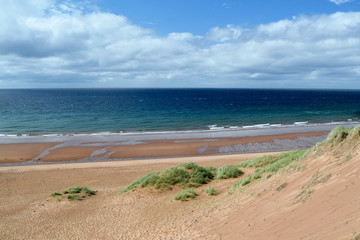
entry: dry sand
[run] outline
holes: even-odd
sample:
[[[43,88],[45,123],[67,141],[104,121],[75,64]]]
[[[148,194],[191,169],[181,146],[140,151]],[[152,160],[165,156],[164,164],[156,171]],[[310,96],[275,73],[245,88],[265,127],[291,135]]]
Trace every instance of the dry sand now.
[[[4,167],[0,168],[0,239],[224,239],[228,240],[247,239],[351,239],[359,232],[360,220],[360,171],[358,167],[360,160],[360,152],[358,148],[349,158],[337,157],[330,153],[313,160],[305,160],[298,166],[300,170],[274,176],[264,183],[252,185],[245,190],[229,195],[227,191],[237,179],[212,181],[211,186],[219,191],[219,195],[212,197],[203,193],[205,186],[195,190],[202,195],[196,200],[182,203],[171,201],[171,197],[179,190],[161,193],[144,189],[140,191],[122,195],[116,194],[120,189],[142,175],[183,162],[196,162],[204,166],[218,166],[237,163],[263,154],[253,154],[193,157],[168,159],[64,164],[60,164]],[[63,190],[75,185],[83,185],[98,191],[96,195],[82,201],[64,201],[58,202],[53,199],[47,201],[51,192]],[[278,188],[286,182],[284,189]]]
[[[191,207],[191,205],[169,202],[170,196],[175,193],[155,194],[150,194],[127,196],[118,195],[117,192],[137,178],[147,173],[165,168],[183,162],[196,162],[204,166],[221,166],[227,164],[233,164],[245,159],[252,158],[263,154],[255,154],[197,157],[179,158],[169,159],[80,163],[0,167],[0,214],[1,218],[0,225],[0,239],[146,239],[144,233],[148,229],[154,231],[158,223],[154,220],[164,221],[170,217],[175,219],[177,214],[181,214],[181,206]],[[97,195],[83,201],[63,202],[46,201],[50,193],[63,190],[69,187],[78,185],[87,186],[92,189],[98,191]],[[177,212],[170,212],[165,209],[173,209]],[[158,231],[163,231],[160,226]],[[140,228],[138,232],[135,228]]]

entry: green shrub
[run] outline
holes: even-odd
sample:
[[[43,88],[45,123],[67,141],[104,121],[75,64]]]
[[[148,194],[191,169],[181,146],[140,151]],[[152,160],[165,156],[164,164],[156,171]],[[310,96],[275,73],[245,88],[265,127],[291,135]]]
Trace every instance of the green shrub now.
[[[228,165],[221,167],[217,169],[216,168],[215,175],[215,179],[221,179],[236,178],[241,175],[243,174],[243,172],[239,170],[236,166],[232,165]]]
[[[183,201],[187,201],[191,199],[195,199],[198,195],[193,189],[185,189],[176,194],[173,198],[175,200],[179,200],[183,202]]]
[[[213,196],[217,195],[217,191],[213,188],[212,187],[208,187],[206,190],[206,192],[209,196]]]

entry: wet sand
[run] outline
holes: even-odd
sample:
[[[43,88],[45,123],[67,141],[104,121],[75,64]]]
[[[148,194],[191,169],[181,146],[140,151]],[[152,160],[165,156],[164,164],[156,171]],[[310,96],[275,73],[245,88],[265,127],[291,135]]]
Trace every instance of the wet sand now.
[[[55,146],[57,143],[21,143],[17,144],[0,144],[0,164],[3,163],[13,163],[24,162],[32,160],[34,158],[40,153],[51,147]]]
[[[275,149],[271,146],[274,140],[293,140],[300,137],[314,137],[325,136],[328,132],[313,132],[309,133],[300,133],[284,134],[264,136],[233,138],[216,138],[194,139],[161,140],[145,141],[144,144],[125,146],[118,146],[107,149],[113,153],[110,158],[141,158],[145,156],[152,157],[186,156],[200,155],[215,154],[219,154],[221,149],[225,149],[225,147],[233,147],[239,145],[247,145],[253,143],[270,143],[269,148],[264,151],[257,151],[260,152],[283,150],[281,149]],[[284,150],[290,150],[292,146],[284,146]],[[249,151],[240,151],[236,153],[246,153]],[[221,153],[230,153],[225,151],[224,151]]]
[[[91,142],[89,138],[85,138],[81,141],[71,139],[55,143],[51,142],[15,143],[0,144],[0,164],[31,164],[76,161],[82,162],[89,161],[101,161],[169,157],[194,156],[259,152],[270,152],[306,148],[326,138],[328,131],[319,131],[317,132],[303,132],[241,137],[219,137],[219,134],[213,137],[201,138],[152,139],[148,140],[146,135],[142,138],[134,139],[125,138],[115,141],[108,137],[107,141],[97,141]],[[53,138],[52,141],[60,139]]]

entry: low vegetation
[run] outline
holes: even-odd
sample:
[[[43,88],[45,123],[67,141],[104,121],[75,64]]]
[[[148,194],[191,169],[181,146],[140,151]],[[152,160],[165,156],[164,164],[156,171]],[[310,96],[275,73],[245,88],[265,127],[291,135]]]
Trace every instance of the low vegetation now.
[[[232,178],[236,178],[244,174],[239,168],[253,168],[253,171],[244,178],[234,184],[228,193],[233,193],[238,187],[245,186],[258,179],[268,179],[273,175],[283,171],[291,167],[295,167],[294,164],[306,157],[310,153],[320,154],[324,149],[336,147],[340,149],[343,144],[352,144],[358,142],[360,138],[360,126],[352,128],[338,127],[331,131],[326,140],[317,144],[312,148],[305,150],[297,150],[284,152],[270,155],[266,155],[245,161],[235,165],[227,165],[219,168],[209,167],[201,167],[194,163],[183,163],[167,169],[148,174],[136,180],[119,192],[123,193],[140,188],[148,187],[152,187],[160,191],[171,190],[175,185],[185,189],[177,194],[174,199],[183,201],[194,198],[198,195],[192,189],[206,184],[215,179],[218,180]],[[216,195],[216,190],[210,187],[204,191],[209,195]],[[280,191],[285,185],[278,189]]]
[[[209,196],[213,196],[217,195],[217,191],[212,187],[208,187],[206,190],[206,192]]]
[[[82,200],[85,198],[96,194],[96,191],[90,190],[89,188],[85,187],[75,186],[77,187],[71,187],[61,192],[54,192],[50,194],[50,197],[56,197],[59,201],[63,199],[64,198],[70,200]]]
[[[173,198],[175,200],[186,201],[193,199],[194,199],[199,195],[194,191],[195,190],[191,188],[189,189],[185,189],[176,194]]]
[[[233,165],[227,165],[216,169],[215,172],[215,179],[221,179],[236,178],[243,174],[244,173],[235,166]]]
[[[256,167],[255,171],[251,174],[248,175],[243,179],[235,183],[229,192],[232,193],[238,187],[247,185],[254,180],[261,178],[266,175],[266,179],[277,173],[285,169],[296,162],[305,157],[307,150],[297,150],[276,154],[263,156],[239,163],[237,166],[240,167]]]
[[[322,148],[328,148],[333,149],[334,147],[339,148],[344,148],[343,144],[351,145],[356,143],[359,142],[360,136],[360,126],[353,127],[351,128],[347,128],[340,126],[335,128],[329,133],[329,134],[326,140],[315,145],[312,149],[314,151],[318,150]]]
[[[176,185],[182,188],[191,188],[200,186],[208,183],[214,179],[222,179],[226,178],[237,177],[243,173],[234,166],[225,166],[221,168],[207,167],[201,167],[194,163],[183,163],[167,169],[151,173],[148,174],[136,180],[129,185],[125,188],[120,191],[120,193],[124,193],[137,188],[152,187],[160,191],[170,190]]]

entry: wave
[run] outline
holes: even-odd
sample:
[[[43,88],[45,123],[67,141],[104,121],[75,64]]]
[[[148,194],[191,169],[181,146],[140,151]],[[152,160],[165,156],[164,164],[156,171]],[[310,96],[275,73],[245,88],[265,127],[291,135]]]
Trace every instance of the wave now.
[[[227,125],[222,126],[217,124],[209,125],[203,129],[184,130],[150,131],[133,131],[125,132],[127,131],[109,132],[80,133],[53,133],[35,134],[23,133],[19,134],[13,133],[0,133],[0,138],[21,138],[44,137],[48,138],[57,137],[70,137],[74,136],[78,137],[97,136],[115,136],[138,135],[166,134],[179,133],[188,133],[205,132],[228,131],[237,131],[248,130],[280,128],[297,127],[325,126],[334,125],[352,125],[360,124],[360,121],[353,121],[351,118],[346,121],[335,121],[324,123],[310,123],[307,121],[303,121],[295,122],[291,124],[269,123],[250,125],[237,126]]]

